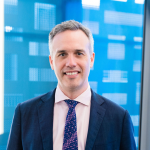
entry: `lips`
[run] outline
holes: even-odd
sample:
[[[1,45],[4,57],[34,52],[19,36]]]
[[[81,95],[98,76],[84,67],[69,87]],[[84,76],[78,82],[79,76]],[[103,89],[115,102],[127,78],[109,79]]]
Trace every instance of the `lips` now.
[[[72,75],[76,75],[81,72],[78,71],[68,71],[63,74],[70,75],[71,76]]]
[[[67,72],[66,75],[74,75],[78,73],[79,72]]]

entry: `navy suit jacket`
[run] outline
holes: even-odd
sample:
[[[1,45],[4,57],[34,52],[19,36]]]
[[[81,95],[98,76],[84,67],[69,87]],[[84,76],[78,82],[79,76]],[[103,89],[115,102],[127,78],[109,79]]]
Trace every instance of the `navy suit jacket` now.
[[[46,94],[32,99],[19,104],[16,108],[10,133],[8,141],[7,150],[53,150],[53,115],[55,96],[55,90],[54,90]],[[92,91],[90,116],[89,125],[85,150],[136,150],[133,131],[133,127],[131,119],[129,113],[121,107],[101,96],[97,94],[91,90]]]

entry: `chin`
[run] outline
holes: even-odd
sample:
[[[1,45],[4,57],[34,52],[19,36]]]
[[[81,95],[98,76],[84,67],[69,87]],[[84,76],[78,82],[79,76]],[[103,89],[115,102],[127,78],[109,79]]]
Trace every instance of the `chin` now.
[[[67,88],[71,90],[75,90],[79,88],[80,88],[80,86],[76,84],[70,84],[66,86]]]

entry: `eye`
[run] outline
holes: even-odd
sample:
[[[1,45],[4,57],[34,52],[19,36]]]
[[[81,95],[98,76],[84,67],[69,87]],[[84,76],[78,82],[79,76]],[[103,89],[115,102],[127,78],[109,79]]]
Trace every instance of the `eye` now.
[[[60,56],[65,56],[66,54],[65,53],[61,53],[61,54],[58,55]]]
[[[77,52],[77,55],[83,55],[83,53],[79,52]]]

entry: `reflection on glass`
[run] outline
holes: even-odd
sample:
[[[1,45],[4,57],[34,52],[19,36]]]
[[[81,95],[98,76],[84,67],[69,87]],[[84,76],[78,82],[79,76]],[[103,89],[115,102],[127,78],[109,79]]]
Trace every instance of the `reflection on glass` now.
[[[35,30],[43,30],[50,31],[55,25],[55,6],[53,5],[41,3],[35,3],[34,9],[35,11],[34,26]]]
[[[82,0],[82,6],[86,8],[87,7],[88,8],[99,9],[100,5],[100,0],[91,0],[93,1],[89,0]]]

